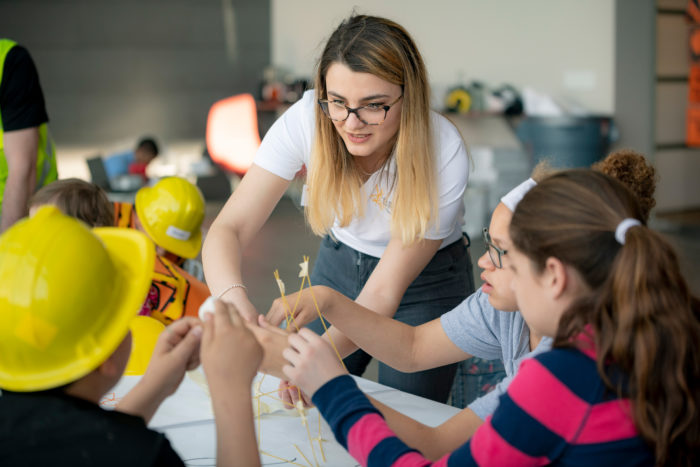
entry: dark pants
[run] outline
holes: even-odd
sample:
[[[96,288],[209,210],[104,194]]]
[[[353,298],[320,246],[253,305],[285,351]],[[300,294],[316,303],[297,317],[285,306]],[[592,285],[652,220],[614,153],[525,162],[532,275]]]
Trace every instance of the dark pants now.
[[[461,239],[437,252],[433,258],[407,289],[394,316],[396,320],[414,326],[433,320],[455,307],[474,291],[474,283],[471,261],[465,241]],[[380,259],[359,252],[327,236],[322,241],[311,277],[311,284],[328,286],[354,300],[358,296]],[[448,398],[456,370],[456,364],[414,373],[401,373],[379,361],[379,382],[394,388],[444,403]],[[351,374],[361,375],[372,358],[361,349],[348,356],[344,361]],[[307,326],[319,334],[324,331],[319,318]]]

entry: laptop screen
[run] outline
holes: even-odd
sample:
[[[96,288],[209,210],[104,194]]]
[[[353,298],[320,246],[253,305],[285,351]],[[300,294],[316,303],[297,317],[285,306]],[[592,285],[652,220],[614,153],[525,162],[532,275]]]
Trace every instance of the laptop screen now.
[[[105,169],[104,162],[101,156],[97,156],[92,158],[87,159],[87,163],[90,173],[91,177],[91,181],[98,186],[106,191],[112,191],[107,173]]]

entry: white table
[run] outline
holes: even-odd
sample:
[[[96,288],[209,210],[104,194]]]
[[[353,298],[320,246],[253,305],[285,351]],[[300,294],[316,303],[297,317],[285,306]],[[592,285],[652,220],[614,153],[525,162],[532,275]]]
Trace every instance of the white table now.
[[[150,422],[149,427],[165,433],[176,451],[188,466],[216,466],[216,433],[211,403],[202,371],[198,369],[188,374],[174,395],[165,400]],[[321,434],[325,462],[316,441],[312,452],[306,427],[302,423],[302,419],[295,410],[282,410],[280,401],[263,395],[260,399],[270,413],[264,413],[256,423],[256,435],[262,440],[261,451],[277,457],[261,454],[262,465],[283,465],[356,466],[357,462],[336,442],[328,425],[321,419]],[[438,425],[457,413],[459,409],[396,390],[362,378],[356,378],[361,389],[383,403],[423,423],[433,426]],[[107,407],[116,403],[141,377],[125,376],[119,383],[103,400],[102,405]],[[316,408],[306,410],[309,431],[312,438],[319,436],[319,414]],[[275,391],[280,380],[265,375],[260,386],[260,393]],[[288,463],[276,458],[294,461]],[[261,375],[257,375],[256,382],[260,380]],[[254,407],[257,400],[253,397]]]

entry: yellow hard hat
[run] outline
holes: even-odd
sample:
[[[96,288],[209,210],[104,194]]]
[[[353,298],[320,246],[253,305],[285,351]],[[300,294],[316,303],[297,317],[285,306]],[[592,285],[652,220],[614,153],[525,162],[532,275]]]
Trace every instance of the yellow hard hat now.
[[[124,374],[127,375],[143,375],[150,362],[157,340],[161,333],[165,329],[165,325],[159,321],[149,316],[137,316],[132,319],[129,327],[132,335],[132,342],[131,353]]]
[[[90,229],[83,223],[62,213],[54,206],[44,206],[30,219],[20,221],[0,236],[0,388],[15,391],[40,391],[70,383],[88,374],[109,358],[126,336],[131,321],[142,305],[150,286],[155,254],[153,243],[139,231],[109,227]]]
[[[205,213],[205,201],[198,188],[186,180],[178,177],[168,177],[161,180],[151,187],[144,187],[137,192],[135,200],[136,213],[144,229],[156,244],[168,251],[185,258],[193,258],[197,256],[201,247],[202,239],[201,226]]]

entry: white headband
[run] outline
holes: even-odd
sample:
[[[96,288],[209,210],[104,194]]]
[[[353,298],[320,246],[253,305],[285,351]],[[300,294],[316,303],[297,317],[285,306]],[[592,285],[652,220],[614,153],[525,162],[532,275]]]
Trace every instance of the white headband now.
[[[524,196],[528,192],[538,184],[531,178],[529,178],[514,188],[504,196],[501,198],[501,202],[512,212],[514,212],[517,206]]]
[[[618,243],[625,245],[625,239],[627,231],[632,227],[641,225],[641,222],[639,220],[632,218],[624,218],[618,225],[615,231],[615,237]]]

